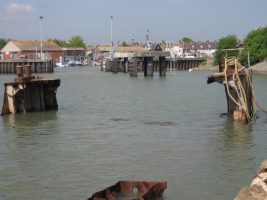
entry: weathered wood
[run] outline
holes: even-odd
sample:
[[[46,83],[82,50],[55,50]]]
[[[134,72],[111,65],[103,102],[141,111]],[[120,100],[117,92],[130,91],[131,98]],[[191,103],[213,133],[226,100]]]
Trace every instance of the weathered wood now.
[[[253,120],[255,115],[254,114],[253,95],[251,79],[251,74],[249,70],[242,67],[237,60],[228,59],[226,58],[227,65],[223,64],[219,64],[219,73],[215,73],[208,77],[207,83],[209,84],[215,82],[222,84],[224,84],[226,96],[227,104],[228,116],[233,117],[234,120],[243,122],[247,122]]]
[[[159,60],[159,75],[162,76],[166,76],[166,61],[165,57],[160,57]]]
[[[151,57],[145,57],[144,60],[144,76],[153,76],[153,70],[154,72],[153,67],[153,58]]]
[[[56,91],[60,84],[60,79],[51,79],[37,78],[32,80],[24,82],[19,82],[5,83],[5,88],[4,101],[2,109],[2,115],[8,114],[13,113],[11,114],[22,112],[42,111],[51,110],[57,110],[58,106],[56,96]]]
[[[16,66],[31,65],[32,72],[35,73],[50,73],[54,72],[54,65],[52,60],[48,60],[44,61],[40,60],[13,60],[11,61],[0,61],[0,74],[15,74],[16,70],[15,71]]]
[[[129,60],[129,70],[128,71],[130,76],[137,77],[138,73],[137,66],[138,68],[137,64],[138,66],[137,59],[136,58],[132,58],[130,59]]]

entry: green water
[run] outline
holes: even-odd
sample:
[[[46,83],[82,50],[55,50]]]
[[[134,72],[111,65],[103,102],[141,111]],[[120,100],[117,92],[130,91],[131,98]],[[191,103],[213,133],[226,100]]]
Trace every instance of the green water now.
[[[52,76],[62,79],[57,94],[59,108],[57,112],[18,114],[0,117],[0,200],[35,199],[86,199],[95,192],[115,183],[120,180],[140,180],[168,181],[168,187],[164,194],[164,200],[221,200],[232,199],[244,185],[249,185],[262,160],[267,159],[267,116],[257,111],[259,118],[255,123],[248,125],[243,125],[231,121],[220,115],[226,112],[226,103],[223,85],[216,84],[206,85],[206,78],[212,72],[177,72],[175,76],[145,78],[141,75],[137,78],[131,78],[126,74],[116,74],[101,72],[96,68],[69,68],[56,71]],[[259,102],[267,108],[267,76],[254,74],[253,79],[255,89]],[[3,83],[13,80],[14,76],[9,76],[0,75],[0,102],[3,98]]]

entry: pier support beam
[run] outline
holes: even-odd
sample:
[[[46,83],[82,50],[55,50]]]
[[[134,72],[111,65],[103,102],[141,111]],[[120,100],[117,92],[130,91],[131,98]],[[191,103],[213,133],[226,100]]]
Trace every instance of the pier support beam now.
[[[144,76],[148,77],[152,77],[153,75],[153,70],[154,72],[153,67],[153,57],[144,57]]]
[[[165,57],[159,57],[159,76],[166,76],[166,61]]]
[[[139,76],[138,75],[137,64],[138,66],[137,58],[130,58],[129,61],[129,69],[128,71],[130,76],[135,77]]]

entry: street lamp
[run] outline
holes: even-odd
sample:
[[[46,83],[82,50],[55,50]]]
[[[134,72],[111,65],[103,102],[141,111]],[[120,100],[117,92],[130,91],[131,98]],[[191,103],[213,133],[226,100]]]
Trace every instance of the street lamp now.
[[[110,34],[111,43],[112,47],[113,45],[113,16],[110,17],[111,21],[111,34],[110,32],[111,36]]]
[[[41,44],[41,49],[40,47],[41,51],[41,59],[43,59],[43,43],[42,39],[43,41],[42,28],[42,22],[43,16],[41,16],[39,17],[40,21],[40,35],[41,39],[40,37],[41,41],[40,40]]]

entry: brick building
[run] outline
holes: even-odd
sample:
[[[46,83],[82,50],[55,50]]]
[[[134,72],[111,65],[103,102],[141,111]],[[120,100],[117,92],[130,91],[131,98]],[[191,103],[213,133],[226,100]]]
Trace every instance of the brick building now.
[[[3,60],[9,60],[30,59],[42,59],[52,59],[55,63],[59,60],[64,57],[64,53],[63,49],[53,42],[51,41],[44,41],[42,42],[43,46],[42,51],[42,57],[41,54],[41,45],[40,41],[25,41],[11,40],[5,45],[1,51],[3,55]]]

